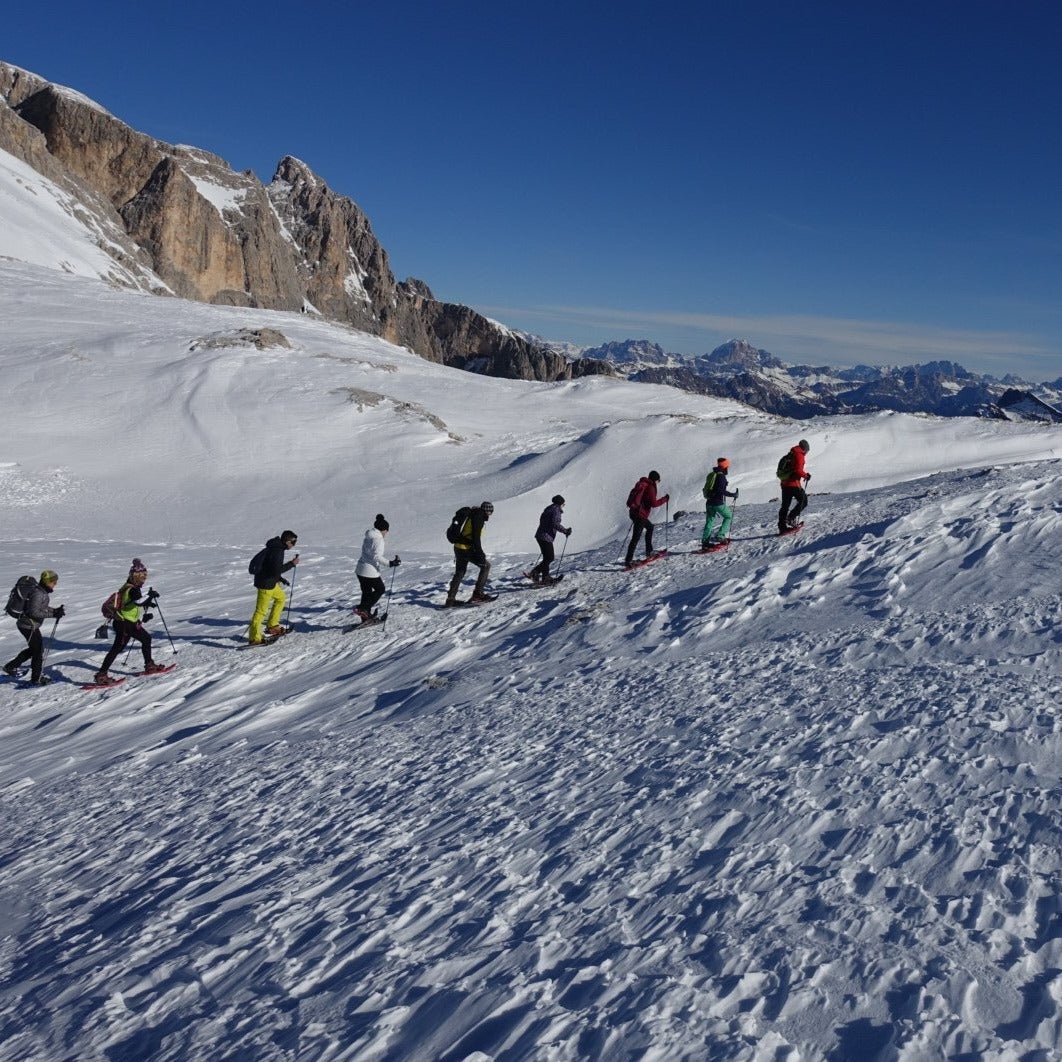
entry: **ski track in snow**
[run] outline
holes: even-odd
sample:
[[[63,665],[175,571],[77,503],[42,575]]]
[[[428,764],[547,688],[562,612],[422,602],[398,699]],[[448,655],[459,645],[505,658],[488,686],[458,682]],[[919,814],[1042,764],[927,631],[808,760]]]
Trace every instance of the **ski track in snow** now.
[[[513,577],[527,561],[496,557],[498,602],[482,608],[441,612],[446,562],[403,565],[386,628],[344,634],[350,594],[334,577],[353,568],[350,556],[321,556],[300,566],[293,613],[298,632],[267,649],[235,654],[251,603],[243,551],[164,548],[148,561],[179,650],[179,670],[106,692],[0,690],[0,1058],[700,1059],[1051,1058],[1062,1052],[1061,596],[1062,496],[1055,462],[939,475],[862,494],[813,496],[803,532],[777,540],[772,505],[738,506],[731,550],[711,557],[692,555],[702,519],[693,514],[667,529],[674,556],[629,575],[617,569],[618,546],[572,556],[568,579],[547,591],[525,592]],[[84,681],[107,646],[74,634],[58,644],[48,665],[65,679]],[[77,583],[131,548],[70,542],[59,555]],[[32,567],[38,543],[14,543],[19,567]],[[156,622],[157,659],[173,658]],[[195,580],[211,572],[209,604]]]

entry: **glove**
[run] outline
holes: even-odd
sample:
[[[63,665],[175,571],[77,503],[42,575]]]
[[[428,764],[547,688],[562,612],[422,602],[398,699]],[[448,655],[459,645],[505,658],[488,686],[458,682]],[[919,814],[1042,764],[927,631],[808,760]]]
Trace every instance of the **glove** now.
[[[399,556],[397,554],[393,560],[389,562],[389,567],[394,568],[400,565],[401,561]]]
[[[805,482],[810,481],[811,477],[811,473],[805,473],[804,476]]]
[[[61,605],[54,611],[54,618],[58,620],[63,618],[65,615],[65,606]]]
[[[572,528],[566,528],[568,529],[563,529],[565,536],[568,537],[570,536],[572,532]]]
[[[739,495],[739,488],[735,488],[734,497],[735,501],[738,499]]]
[[[157,601],[160,596],[158,592],[151,588],[146,596],[146,600],[147,604],[152,605]]]
[[[151,621],[153,618],[153,614],[149,612],[145,612],[142,618],[141,622],[144,623]]]
[[[668,503],[670,499],[670,495],[666,494],[662,500],[663,502]]]
[[[97,629],[94,636],[99,639],[104,639],[108,637],[110,629],[108,624],[102,624]]]

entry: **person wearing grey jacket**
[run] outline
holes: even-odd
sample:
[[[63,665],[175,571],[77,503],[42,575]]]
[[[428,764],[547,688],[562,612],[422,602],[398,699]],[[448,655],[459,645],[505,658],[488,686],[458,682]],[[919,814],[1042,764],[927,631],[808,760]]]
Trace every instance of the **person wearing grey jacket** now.
[[[38,583],[31,588],[26,598],[25,606],[17,619],[17,628],[27,641],[27,648],[2,667],[3,671],[10,676],[14,676],[17,670],[27,661],[31,662],[31,684],[41,686],[49,683],[50,679],[42,675],[43,661],[43,640],[41,626],[46,618],[61,619],[65,614],[65,606],[52,607],[49,603],[49,596],[59,581],[57,573],[47,569],[42,572]]]

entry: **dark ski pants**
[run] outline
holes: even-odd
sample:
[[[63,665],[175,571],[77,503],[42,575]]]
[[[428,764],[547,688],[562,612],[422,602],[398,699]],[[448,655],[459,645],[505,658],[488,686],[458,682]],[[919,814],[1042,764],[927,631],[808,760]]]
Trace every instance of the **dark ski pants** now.
[[[43,662],[43,639],[39,626],[26,631],[21,625],[17,627],[29,644],[27,648],[23,650],[6,666],[12,670],[23,665],[26,661],[31,661],[31,681],[36,683],[41,677]]]
[[[799,486],[783,486],[781,505],[779,512],[778,526],[780,532],[785,531],[789,525],[789,520],[796,521],[807,505],[807,496],[805,490]],[[790,513],[789,508],[794,499],[797,504]]]
[[[546,579],[550,577],[550,567],[555,557],[555,550],[554,543],[540,538],[535,538],[538,544],[542,553],[542,560],[536,567],[532,569],[531,575]]]
[[[120,618],[114,620],[115,640],[104,660],[100,669],[101,674],[107,672],[119,654],[124,650],[131,639],[139,641],[141,646],[145,668],[152,665],[151,644],[152,640],[150,633],[139,624]]]
[[[645,554],[648,558],[653,552],[652,540],[654,525],[651,519],[631,513],[630,517],[633,524],[630,541],[626,554],[625,563],[629,565],[633,562],[635,550],[643,532],[645,536]]]
[[[358,580],[361,588],[361,600],[357,609],[368,614],[381,598],[385,591],[385,581],[380,577],[373,578],[358,576]]]
[[[473,591],[473,596],[483,594],[490,570],[490,562],[484,557],[478,560],[470,556],[467,552],[455,550],[455,572],[450,585],[448,595],[448,600],[455,599],[470,562],[479,567],[479,573]]]

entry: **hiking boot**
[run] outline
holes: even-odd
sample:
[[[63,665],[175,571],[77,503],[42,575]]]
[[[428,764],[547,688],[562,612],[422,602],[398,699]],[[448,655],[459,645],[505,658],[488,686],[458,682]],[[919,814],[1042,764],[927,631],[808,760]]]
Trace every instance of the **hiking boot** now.
[[[96,673],[93,680],[96,685],[109,685],[117,683],[119,680],[112,677],[105,671],[101,671]]]
[[[2,667],[3,672],[10,677],[14,677],[17,673],[19,669],[17,664],[12,663],[7,663]]]
[[[274,625],[266,628],[266,634],[271,637],[280,637],[288,632],[288,628],[278,625]]]
[[[144,667],[144,675],[157,673],[165,670],[165,666],[157,663],[152,662]]]
[[[354,613],[359,619],[363,621],[369,618],[370,614],[369,612],[363,609],[359,608],[355,608]]]
[[[493,595],[482,592],[474,592],[471,596],[470,600],[478,602],[491,602],[497,599],[497,595]]]
[[[52,679],[47,676],[43,675],[35,680],[31,680],[30,685],[41,687],[46,686],[52,683]]]
[[[443,607],[449,608],[450,607],[455,607],[462,603],[454,596],[448,596],[445,602]]]

